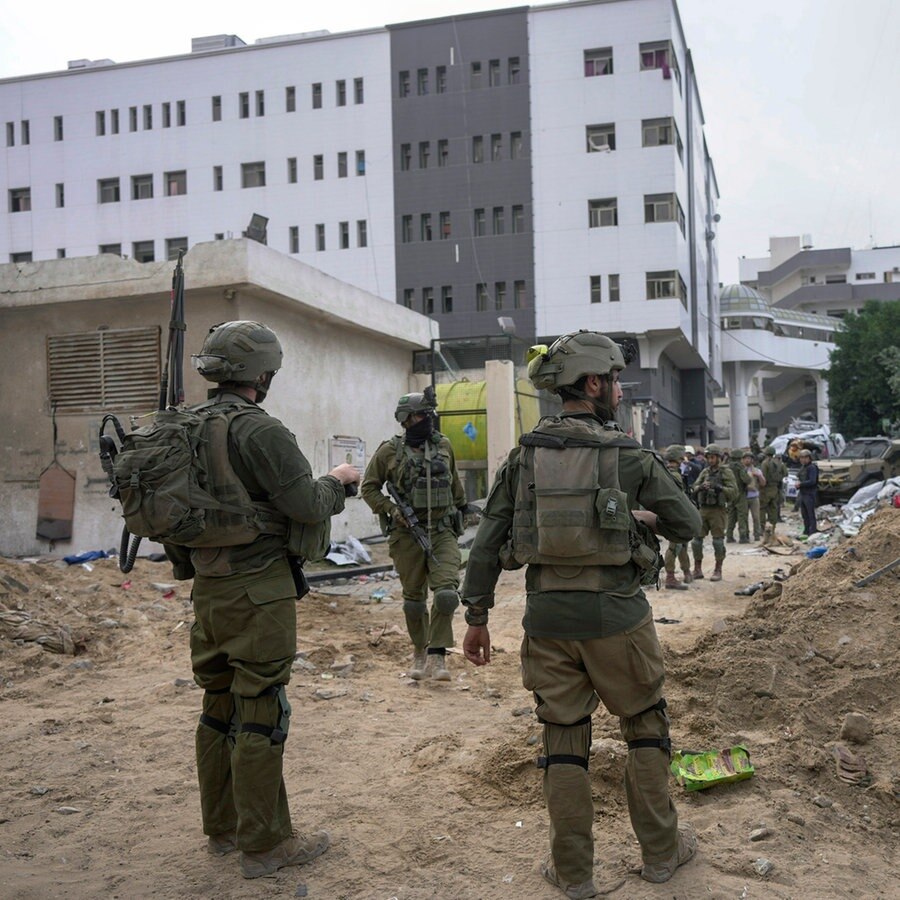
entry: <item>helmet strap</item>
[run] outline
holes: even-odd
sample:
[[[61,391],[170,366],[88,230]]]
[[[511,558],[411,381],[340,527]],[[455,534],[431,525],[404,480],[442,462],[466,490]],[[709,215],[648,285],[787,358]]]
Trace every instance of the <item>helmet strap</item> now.
[[[581,390],[570,385],[565,386],[565,390],[566,394],[588,402],[591,406],[595,415],[604,422],[612,420],[615,416],[609,404],[609,398],[611,391],[612,382],[609,374],[603,375],[597,375],[606,386],[605,396],[601,397],[593,397]]]
[[[260,376],[253,385],[257,393],[256,402],[259,405],[266,397],[274,377],[276,373],[273,371],[269,371]]]

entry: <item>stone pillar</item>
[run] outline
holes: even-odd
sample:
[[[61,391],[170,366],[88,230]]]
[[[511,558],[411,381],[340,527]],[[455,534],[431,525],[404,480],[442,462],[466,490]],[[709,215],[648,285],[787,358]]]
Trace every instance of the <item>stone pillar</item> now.
[[[485,362],[487,434],[487,487],[489,491],[497,470],[516,443],[516,428],[515,365],[509,360],[489,360]]]
[[[828,382],[821,373],[813,373],[813,377],[816,385],[816,408],[817,412],[816,417],[818,422],[830,426],[829,394],[828,389]]]
[[[749,428],[749,384],[756,371],[756,365],[738,362],[725,365],[727,386],[730,404],[731,432],[731,447],[738,448],[749,446],[750,441]]]

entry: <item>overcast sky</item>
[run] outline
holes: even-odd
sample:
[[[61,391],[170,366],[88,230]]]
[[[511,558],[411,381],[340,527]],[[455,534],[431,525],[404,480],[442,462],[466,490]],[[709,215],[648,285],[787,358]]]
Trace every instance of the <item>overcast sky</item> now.
[[[900,37],[900,1],[884,0],[678,0],[687,42],[693,55],[706,122],[706,134],[721,193],[719,237],[720,277],[725,283],[738,279],[738,257],[765,255],[770,235],[811,234],[816,247],[900,245],[900,69],[897,47]],[[0,78],[64,69],[71,58],[108,58],[121,62],[190,52],[191,37],[232,32],[249,44],[261,37],[323,29],[338,32],[430,17],[523,5],[512,0],[392,0],[297,4],[295,8],[268,3],[196,0],[159,8],[91,0],[61,4],[56,0],[0,0]]]

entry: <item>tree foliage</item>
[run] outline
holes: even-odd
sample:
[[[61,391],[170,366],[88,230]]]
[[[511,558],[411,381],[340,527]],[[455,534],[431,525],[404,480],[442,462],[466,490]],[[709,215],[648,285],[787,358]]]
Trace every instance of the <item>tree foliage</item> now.
[[[836,349],[831,353],[830,368],[825,374],[829,387],[829,401],[833,429],[841,432],[848,438],[885,433],[900,427],[900,337],[900,301],[881,302],[869,300],[857,314],[850,314],[844,320],[845,330],[835,335]]]

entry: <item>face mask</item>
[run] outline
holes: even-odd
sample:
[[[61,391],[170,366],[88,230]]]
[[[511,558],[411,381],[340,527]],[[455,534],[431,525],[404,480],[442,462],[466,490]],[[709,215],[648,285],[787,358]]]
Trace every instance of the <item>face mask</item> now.
[[[432,420],[430,416],[426,416],[423,420],[417,422],[406,429],[405,438],[405,442],[412,446],[418,446],[424,443],[430,437],[433,432]]]

